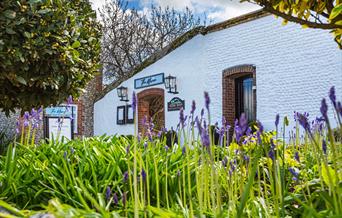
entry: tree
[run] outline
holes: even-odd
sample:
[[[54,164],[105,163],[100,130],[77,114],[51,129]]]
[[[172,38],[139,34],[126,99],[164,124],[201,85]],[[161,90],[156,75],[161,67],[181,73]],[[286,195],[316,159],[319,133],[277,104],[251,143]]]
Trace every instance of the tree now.
[[[300,24],[304,27],[324,29],[329,30],[333,33],[335,40],[338,44],[342,50],[342,0],[307,0],[303,1],[297,0],[241,0],[242,2],[245,1],[256,3],[261,6],[267,11],[277,16],[284,18],[284,22],[286,25],[287,21],[294,22]]]
[[[0,5],[0,108],[8,114],[16,109],[29,110],[34,107],[47,106],[64,102],[70,95],[78,97],[86,85],[98,70],[100,46],[100,26],[96,20],[96,13],[92,10],[88,0],[1,0]]]
[[[178,37],[188,31],[202,24],[201,19],[195,17],[191,10],[187,8],[182,12],[178,12],[173,9],[169,8],[152,7],[147,13],[143,13],[135,9],[128,8],[128,2],[125,0],[115,0],[106,4],[100,12],[103,24],[103,32],[102,53],[101,57],[104,69],[104,74],[107,79],[112,80],[124,79],[128,72],[136,67],[152,54],[157,51],[162,49]]]

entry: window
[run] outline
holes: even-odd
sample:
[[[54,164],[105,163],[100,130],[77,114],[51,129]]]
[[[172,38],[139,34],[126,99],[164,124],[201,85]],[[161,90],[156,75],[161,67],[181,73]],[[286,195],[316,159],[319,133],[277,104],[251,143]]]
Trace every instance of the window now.
[[[248,121],[252,121],[255,120],[254,106],[253,103],[253,79],[252,75],[248,76],[242,77],[236,79],[235,81],[236,93],[235,98],[236,114],[236,118],[240,117],[243,112],[246,116]]]

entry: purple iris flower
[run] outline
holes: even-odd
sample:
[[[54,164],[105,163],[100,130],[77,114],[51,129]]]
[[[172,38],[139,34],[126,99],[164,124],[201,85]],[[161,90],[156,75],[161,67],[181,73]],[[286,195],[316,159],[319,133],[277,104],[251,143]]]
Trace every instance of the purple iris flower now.
[[[165,147],[164,147],[166,152],[168,152],[169,148],[166,144]]]
[[[326,121],[328,121],[328,117],[327,114],[328,108],[325,98],[323,98],[321,102],[321,106],[320,110],[322,114],[322,115]]]
[[[26,128],[29,124],[30,120],[30,116],[29,112],[25,112],[24,115],[24,125]]]
[[[208,92],[204,92],[205,104],[206,109],[209,111],[210,99]]]
[[[111,194],[111,188],[108,186],[107,186],[105,195],[107,202],[109,201]]]
[[[308,116],[304,113],[305,114],[297,113],[297,119],[299,123],[306,131],[310,132],[310,125],[308,121]]]
[[[19,134],[20,132],[20,121],[16,121],[16,133]]]
[[[295,160],[298,162],[300,162],[299,152],[295,152]]]
[[[288,167],[289,172],[293,175],[293,178],[292,179],[296,181],[298,181],[299,173],[300,172],[297,172],[294,168],[290,167],[289,169]]]
[[[193,115],[196,109],[196,104],[194,100],[192,102],[191,112],[189,113]]]
[[[222,161],[223,168],[224,166],[226,169],[228,161],[228,159],[226,155],[225,157]]]
[[[276,115],[275,124],[276,128],[278,128],[279,122],[279,118],[280,118],[279,114]]]
[[[129,177],[128,172],[129,171],[125,171],[123,177],[123,181],[125,184],[128,180],[128,175]]]
[[[326,155],[327,153],[327,145],[325,140],[323,140],[322,143],[322,149],[324,154]]]
[[[184,128],[185,123],[184,110],[182,107],[180,110],[179,117],[179,121],[182,128]]]
[[[271,148],[268,153],[269,158],[271,158],[274,162],[275,158],[275,154],[274,149]]]
[[[203,146],[207,148],[210,146],[210,138],[208,133],[207,130],[203,130],[201,134],[201,141]]]
[[[145,180],[146,182],[146,173],[144,169],[142,169],[141,172],[141,176],[144,182]]]
[[[201,114],[201,118],[203,118],[204,114],[204,109],[202,107]]]
[[[329,97],[335,109],[337,107],[336,100],[335,88],[336,87],[332,86],[329,92]]]
[[[118,199],[117,193],[115,192],[113,196],[113,201],[114,205],[118,205],[119,200]]]
[[[133,92],[132,97],[132,107],[134,113],[136,110],[137,103],[136,94],[137,93]]]

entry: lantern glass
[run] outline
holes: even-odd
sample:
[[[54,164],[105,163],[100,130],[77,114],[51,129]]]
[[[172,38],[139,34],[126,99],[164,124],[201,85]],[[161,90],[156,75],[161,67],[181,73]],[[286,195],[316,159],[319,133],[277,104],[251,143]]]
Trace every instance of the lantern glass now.
[[[117,94],[120,99],[122,96],[122,90],[120,86],[117,90]]]
[[[168,89],[170,88],[170,82],[171,76],[167,76],[165,79],[165,88]]]

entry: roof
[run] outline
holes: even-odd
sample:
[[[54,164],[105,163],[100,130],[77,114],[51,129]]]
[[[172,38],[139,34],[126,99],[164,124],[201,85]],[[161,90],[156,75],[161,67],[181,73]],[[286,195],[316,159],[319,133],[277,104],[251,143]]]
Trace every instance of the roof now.
[[[205,27],[203,26],[197,27],[187,32],[181,36],[176,39],[171,43],[160,51],[156,52],[150,56],[138,66],[127,73],[125,77],[115,81],[107,86],[100,92],[96,95],[95,102],[96,102],[103,98],[106,94],[118,87],[121,83],[127,80],[154,63],[185,43],[190,40],[194,37],[200,34],[204,35],[225,29],[260,18],[270,15],[270,14],[262,9],[253,12],[236,17],[222,22],[218,23]]]

